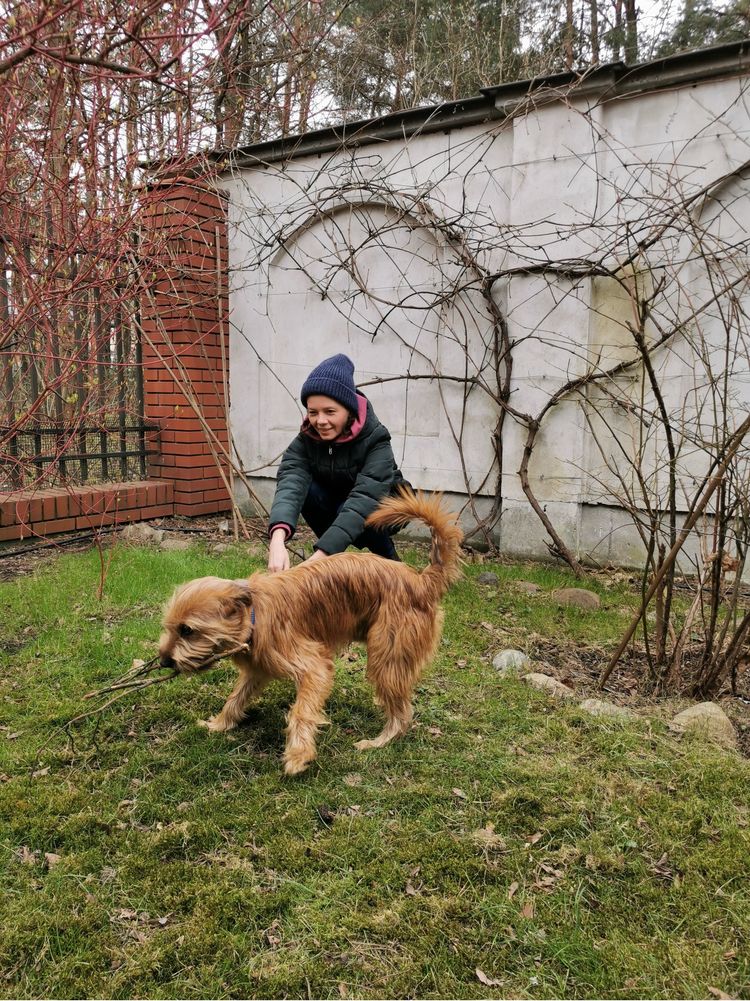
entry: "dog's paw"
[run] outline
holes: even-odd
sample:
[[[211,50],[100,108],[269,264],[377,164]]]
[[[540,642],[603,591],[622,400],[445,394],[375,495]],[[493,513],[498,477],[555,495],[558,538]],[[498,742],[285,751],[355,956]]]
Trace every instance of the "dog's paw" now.
[[[359,741],[355,742],[354,746],[356,750],[360,751],[378,748],[380,745],[377,740],[368,739],[364,739]]]
[[[306,760],[301,757],[293,757],[291,758],[286,758],[284,762],[284,773],[288,776],[292,776],[300,774],[306,770],[314,758],[309,758]]]
[[[215,716],[205,720],[198,720],[198,725],[214,733],[223,732],[233,729],[233,725],[228,723],[219,716]]]

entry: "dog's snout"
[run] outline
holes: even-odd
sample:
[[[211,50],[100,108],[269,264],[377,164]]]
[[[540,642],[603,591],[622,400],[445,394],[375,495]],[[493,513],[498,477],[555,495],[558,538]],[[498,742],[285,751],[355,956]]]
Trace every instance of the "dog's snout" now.
[[[175,666],[175,661],[171,656],[167,655],[162,655],[160,658],[160,665],[162,668],[173,669]]]

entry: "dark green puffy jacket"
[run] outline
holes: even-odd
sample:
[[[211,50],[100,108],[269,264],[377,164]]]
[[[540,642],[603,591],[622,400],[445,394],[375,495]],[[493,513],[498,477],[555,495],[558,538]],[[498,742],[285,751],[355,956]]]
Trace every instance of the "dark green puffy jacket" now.
[[[294,532],[312,479],[341,495],[348,494],[340,511],[332,524],[316,543],[316,547],[329,554],[343,552],[363,532],[365,519],[378,505],[379,501],[404,481],[394,459],[389,430],[378,420],[368,400],[366,418],[358,434],[350,440],[325,442],[303,428],[284,453],[277,475],[277,486],[269,520],[270,526],[286,525]]]

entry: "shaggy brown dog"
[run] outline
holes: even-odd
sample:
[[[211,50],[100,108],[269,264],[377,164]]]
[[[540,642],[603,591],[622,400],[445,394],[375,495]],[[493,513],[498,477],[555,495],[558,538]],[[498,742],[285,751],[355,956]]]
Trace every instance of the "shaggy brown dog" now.
[[[271,679],[288,678],[296,684],[297,696],[287,716],[284,768],[287,775],[301,773],[316,756],[315,740],[318,727],[327,722],[323,711],[334,682],[334,652],[354,640],[367,641],[367,676],[375,691],[375,701],[385,711],[386,723],[378,738],[357,742],[358,750],[380,747],[407,731],[412,719],[412,691],[423,666],[433,654],[440,637],[443,614],[438,602],[459,574],[459,550],[462,534],[453,516],[443,508],[439,498],[405,492],[385,500],[366,522],[377,529],[395,526],[417,518],[428,525],[432,535],[431,563],[421,573],[401,563],[364,553],[344,553],[275,574],[257,573],[244,582],[210,577],[196,579],[178,588],[166,607],[160,646],[161,664],[187,674],[199,672],[212,657],[246,644],[248,649],[232,655],[241,676],[221,711],[206,724],[211,731],[231,730],[242,720],[247,705]]]

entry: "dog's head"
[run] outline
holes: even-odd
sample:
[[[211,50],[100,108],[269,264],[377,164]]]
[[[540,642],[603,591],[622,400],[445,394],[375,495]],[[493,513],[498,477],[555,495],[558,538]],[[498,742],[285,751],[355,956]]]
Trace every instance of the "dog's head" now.
[[[203,576],[178,587],[165,607],[163,618],[163,630],[159,644],[161,666],[172,668],[182,673],[194,673],[201,670],[208,660],[250,640],[252,595],[246,582]]]

